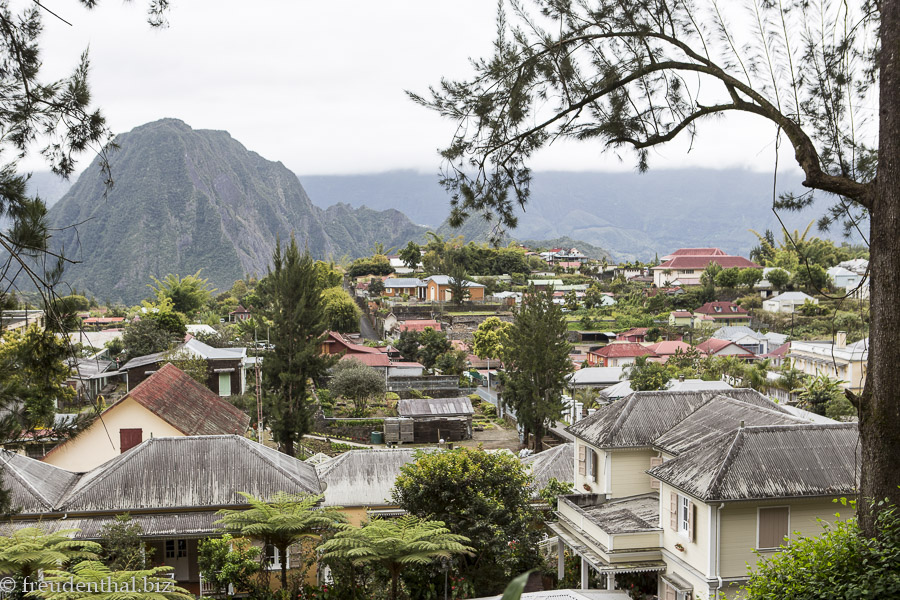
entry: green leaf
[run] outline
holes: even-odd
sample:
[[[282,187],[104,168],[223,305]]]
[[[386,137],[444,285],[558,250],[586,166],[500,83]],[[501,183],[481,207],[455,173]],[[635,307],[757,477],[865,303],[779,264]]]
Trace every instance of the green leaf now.
[[[531,574],[535,570],[530,570],[516,577],[507,585],[502,596],[501,600],[519,600],[521,597],[525,587]]]

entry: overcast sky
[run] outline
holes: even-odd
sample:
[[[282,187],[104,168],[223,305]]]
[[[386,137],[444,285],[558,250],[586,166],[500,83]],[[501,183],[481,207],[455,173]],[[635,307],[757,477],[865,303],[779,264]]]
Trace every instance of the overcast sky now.
[[[495,3],[490,0],[385,0],[375,1],[249,0],[173,0],[168,29],[152,30],[143,18],[147,0],[100,0],[100,7],[89,12],[71,0],[43,0],[44,4],[72,23],[71,27],[47,15],[43,46],[46,75],[62,75],[72,68],[80,52],[89,46],[92,65],[91,83],[96,104],[102,108],[112,129],[118,133],[167,116],[182,119],[194,128],[227,130],[232,136],[267,159],[280,161],[298,174],[370,173],[403,168],[435,173],[440,162],[435,150],[449,141],[453,125],[408,100],[403,90],[424,92],[442,76],[463,77],[471,73],[468,58],[488,55],[494,32]],[[707,123],[689,155],[685,143],[668,146],[651,158],[651,167],[739,167],[772,170],[774,127],[750,116]],[[612,157],[602,157],[597,145],[573,143],[554,147],[536,157],[532,165],[538,169],[573,170],[633,170],[634,162],[629,154],[622,163]],[[85,168],[93,156],[84,156],[78,168]],[[40,169],[41,165],[29,161],[27,168]]]

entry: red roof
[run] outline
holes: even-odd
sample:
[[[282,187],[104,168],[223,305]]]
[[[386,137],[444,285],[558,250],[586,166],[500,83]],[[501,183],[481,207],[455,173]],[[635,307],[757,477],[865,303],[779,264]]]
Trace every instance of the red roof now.
[[[683,248],[663,257],[662,260],[665,261],[678,256],[729,256],[725,252],[718,248]]]
[[[441,323],[435,320],[409,320],[400,322],[399,327],[401,331],[414,331],[421,332],[430,327],[436,331],[441,331]]]
[[[719,255],[707,256],[677,256],[655,267],[652,267],[653,270],[663,270],[667,269],[676,270],[692,270],[705,269],[710,263],[714,262],[718,264],[723,268],[731,268],[735,267],[742,268],[762,268],[762,267],[746,258],[738,256]]]
[[[170,363],[166,363],[159,370],[143,381],[117,403],[122,402],[129,397],[170,424],[186,435],[244,435],[249,425],[250,417],[230,403],[224,400],[204,386]]]
[[[655,353],[647,347],[637,343],[613,343],[599,349],[588,352],[597,356],[601,356],[609,358],[617,358],[647,356],[655,356]]]
[[[378,354],[380,351],[376,348],[370,347],[352,342],[345,338],[337,332],[329,331],[328,337],[325,341],[326,346],[337,346],[337,348],[329,348],[330,354],[336,354],[343,351],[353,355],[364,354]]]
[[[91,317],[83,320],[83,324],[104,324],[119,323],[124,321],[126,319],[123,317]]]
[[[739,315],[749,315],[747,310],[731,302],[709,302],[696,309],[695,313],[710,315],[716,318]]]
[[[688,318],[692,316],[692,315],[689,311],[679,310],[675,310],[677,311],[672,311],[671,315],[677,318]]]
[[[387,367],[391,366],[391,359],[385,354],[379,352],[375,354],[344,354],[340,359],[341,361],[348,360],[355,360],[371,367]]]
[[[644,327],[640,328],[633,328],[627,331],[617,334],[617,337],[640,336],[645,336],[649,328]]]
[[[767,354],[761,356],[761,358],[781,358],[787,355],[790,350],[790,342],[786,342],[771,352]]]
[[[679,348],[682,352],[686,352],[692,349],[690,345],[682,341],[661,341],[646,347],[658,355],[663,356],[674,355]]]
[[[735,356],[743,357],[753,357],[753,354],[737,344],[730,341],[715,338],[711,338],[706,341],[698,345],[697,348],[702,354],[713,355],[718,353],[729,346],[734,346],[744,352]]]

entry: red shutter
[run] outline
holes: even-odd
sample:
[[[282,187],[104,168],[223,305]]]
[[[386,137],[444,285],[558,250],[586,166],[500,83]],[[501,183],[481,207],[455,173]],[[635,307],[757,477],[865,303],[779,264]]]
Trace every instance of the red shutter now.
[[[120,448],[122,453],[138,445],[142,442],[142,429],[138,428],[132,429],[120,429]]]

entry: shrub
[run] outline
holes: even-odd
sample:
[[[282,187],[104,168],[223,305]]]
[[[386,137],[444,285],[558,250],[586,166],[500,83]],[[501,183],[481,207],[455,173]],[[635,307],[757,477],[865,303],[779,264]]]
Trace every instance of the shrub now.
[[[485,403],[482,407],[482,412],[485,417],[493,418],[497,416],[497,411],[496,407],[492,404]]]

